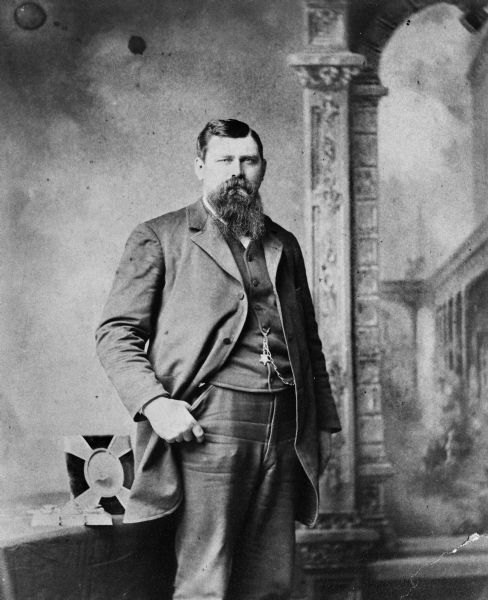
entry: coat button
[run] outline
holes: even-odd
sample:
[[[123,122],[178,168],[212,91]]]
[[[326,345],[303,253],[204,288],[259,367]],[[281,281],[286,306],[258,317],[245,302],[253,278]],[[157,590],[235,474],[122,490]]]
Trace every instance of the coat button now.
[[[223,338],[223,344],[226,345],[230,345],[232,341],[231,338],[227,337]]]
[[[242,300],[246,297],[245,296],[244,292],[240,292],[238,295],[238,297],[241,301]]]

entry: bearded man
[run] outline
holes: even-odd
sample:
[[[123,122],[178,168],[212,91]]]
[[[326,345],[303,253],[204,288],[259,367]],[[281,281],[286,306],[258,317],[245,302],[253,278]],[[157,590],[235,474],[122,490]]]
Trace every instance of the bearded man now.
[[[187,207],[138,225],[128,240],[97,334],[97,349],[103,365],[132,417],[137,421],[136,473],[125,515],[126,523],[154,519],[176,512],[176,572],[174,600],[212,599],[249,600],[289,598],[293,568],[295,519],[312,526],[318,515],[318,479],[330,455],[330,434],[340,430],[318,333],[301,250],[294,236],[264,215],[259,190],[266,168],[261,139],[247,124],[231,119],[210,121],[198,137],[195,171],[203,186],[203,197]]]

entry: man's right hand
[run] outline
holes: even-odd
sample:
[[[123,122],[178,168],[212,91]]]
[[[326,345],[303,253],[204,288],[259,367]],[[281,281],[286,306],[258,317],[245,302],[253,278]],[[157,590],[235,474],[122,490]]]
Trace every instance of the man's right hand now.
[[[204,432],[202,428],[189,412],[190,406],[187,402],[164,397],[157,397],[145,406],[143,411],[150,423],[154,431],[163,439],[169,443],[187,441],[191,441],[195,438],[199,442],[204,441]]]

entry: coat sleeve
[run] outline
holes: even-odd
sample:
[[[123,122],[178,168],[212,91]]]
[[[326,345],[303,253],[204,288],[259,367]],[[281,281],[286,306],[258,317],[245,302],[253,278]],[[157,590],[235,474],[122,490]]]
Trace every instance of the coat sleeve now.
[[[297,240],[293,238],[295,266],[295,284],[301,291],[304,313],[306,334],[311,363],[319,429],[335,433],[340,431],[341,427],[331,388],[320,338],[310,291],[308,284],[303,256]]]
[[[97,353],[108,376],[114,385],[120,397],[134,420],[141,420],[145,418],[139,411],[149,401],[159,396],[170,396],[156,377],[146,353],[146,344],[150,338],[157,312],[161,305],[161,298],[165,273],[163,252],[159,238],[147,224],[141,224],[133,231],[128,240],[114,279],[113,285],[103,312],[102,320],[96,332]]]

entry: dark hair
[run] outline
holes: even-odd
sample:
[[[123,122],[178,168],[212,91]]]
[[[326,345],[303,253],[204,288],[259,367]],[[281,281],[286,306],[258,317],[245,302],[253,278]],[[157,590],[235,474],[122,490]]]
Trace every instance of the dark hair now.
[[[209,141],[212,136],[222,137],[239,138],[247,137],[249,134],[253,138],[257,145],[260,156],[263,160],[263,146],[258,134],[245,123],[235,119],[216,119],[208,122],[197,138],[196,148],[198,157],[204,162]]]

